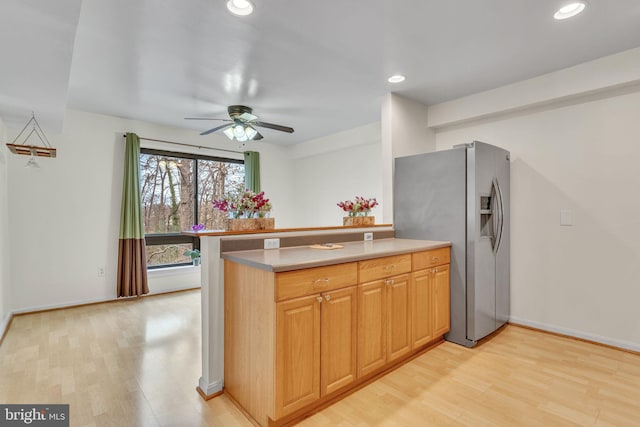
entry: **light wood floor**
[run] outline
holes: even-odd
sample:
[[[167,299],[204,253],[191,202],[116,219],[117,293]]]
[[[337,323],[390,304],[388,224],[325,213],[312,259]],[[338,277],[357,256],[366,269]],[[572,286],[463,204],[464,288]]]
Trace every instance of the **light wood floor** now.
[[[200,375],[200,296],[198,290],[174,294],[15,317],[10,330],[0,348],[0,403],[70,403],[72,426],[247,426],[251,425],[224,395],[205,403],[194,390]],[[447,342],[303,422],[303,426],[640,426],[640,356],[564,338],[510,326],[488,342],[472,350]]]

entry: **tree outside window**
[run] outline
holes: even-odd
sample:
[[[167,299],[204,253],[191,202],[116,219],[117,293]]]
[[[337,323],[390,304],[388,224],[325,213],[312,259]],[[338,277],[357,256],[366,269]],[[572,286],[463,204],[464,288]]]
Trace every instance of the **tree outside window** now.
[[[223,229],[224,214],[214,209],[211,202],[222,197],[226,193],[244,187],[244,165],[242,160],[229,159],[178,153],[147,149],[141,149],[140,166],[141,193],[147,251],[147,264],[150,268],[173,265],[185,265],[191,263],[190,258],[183,255],[184,252],[199,247],[198,238],[181,235],[180,231],[189,230],[193,224],[203,223],[208,230]]]

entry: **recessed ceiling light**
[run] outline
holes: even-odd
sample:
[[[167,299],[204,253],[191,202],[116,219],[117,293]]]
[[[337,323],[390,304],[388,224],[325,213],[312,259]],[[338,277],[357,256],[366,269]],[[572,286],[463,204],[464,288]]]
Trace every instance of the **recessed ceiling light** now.
[[[254,7],[250,0],[227,0],[227,7],[229,11],[236,15],[243,16],[249,15],[254,12]]]
[[[585,2],[574,2],[567,4],[561,8],[553,15],[556,20],[561,20],[573,17],[580,13],[584,10],[586,6]]]
[[[393,83],[398,83],[402,82],[407,78],[403,75],[397,74],[399,75],[394,75],[388,78],[388,82]]]

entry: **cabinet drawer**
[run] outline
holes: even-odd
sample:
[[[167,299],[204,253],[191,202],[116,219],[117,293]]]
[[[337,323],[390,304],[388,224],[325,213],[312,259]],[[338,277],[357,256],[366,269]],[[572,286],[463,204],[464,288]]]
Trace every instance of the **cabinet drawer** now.
[[[450,250],[449,246],[444,248],[434,249],[429,251],[417,252],[412,255],[413,271],[416,271],[436,266],[450,263]]]
[[[400,255],[380,258],[359,262],[359,267],[360,283],[363,283],[400,274],[406,273],[411,271],[411,254],[406,254],[404,255]]]
[[[276,275],[276,301],[279,301],[337,289],[357,284],[357,262],[349,263],[278,273]]]

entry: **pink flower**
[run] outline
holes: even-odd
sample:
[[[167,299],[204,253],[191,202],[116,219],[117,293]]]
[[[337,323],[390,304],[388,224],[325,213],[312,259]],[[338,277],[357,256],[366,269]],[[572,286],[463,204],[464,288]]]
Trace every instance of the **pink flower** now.
[[[239,192],[227,194],[222,199],[212,201],[214,208],[226,213],[230,213],[237,218],[245,214],[251,217],[255,214],[265,214],[271,210],[270,200],[264,197],[264,192],[255,193],[247,189]]]
[[[341,208],[343,211],[348,212],[350,216],[354,216],[359,213],[364,213],[365,215],[369,213],[371,209],[378,205],[377,199],[375,198],[367,199],[362,196],[356,196],[354,201],[348,200],[338,203],[337,206]]]

